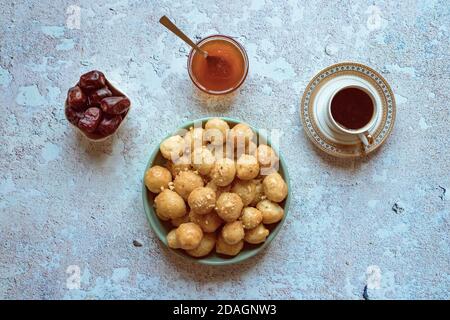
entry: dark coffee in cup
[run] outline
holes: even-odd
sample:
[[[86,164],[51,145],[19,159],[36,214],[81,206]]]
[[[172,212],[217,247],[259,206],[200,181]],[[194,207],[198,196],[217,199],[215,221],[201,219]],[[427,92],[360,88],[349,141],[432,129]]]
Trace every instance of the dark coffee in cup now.
[[[368,124],[372,119],[374,112],[374,103],[371,97],[364,90],[353,87],[349,87],[341,90],[335,94],[331,101],[331,114],[334,120],[341,126],[346,129],[355,130],[362,128]]]

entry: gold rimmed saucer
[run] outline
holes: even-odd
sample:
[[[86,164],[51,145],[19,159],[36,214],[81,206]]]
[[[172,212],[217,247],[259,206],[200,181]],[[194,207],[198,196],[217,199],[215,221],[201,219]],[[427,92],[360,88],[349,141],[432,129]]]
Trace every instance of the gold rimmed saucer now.
[[[300,113],[304,129],[307,135],[316,146],[327,153],[334,156],[344,158],[364,156],[372,152],[382,145],[391,132],[395,121],[396,109],[395,97],[387,81],[377,72],[371,68],[362,64],[351,62],[345,62],[332,65],[324,69],[314,76],[307,86],[301,100]],[[374,96],[381,109],[380,115],[369,132],[373,138],[373,143],[368,146],[364,146],[357,137],[344,134],[340,134],[334,131],[328,126],[325,114],[327,111],[327,102],[331,94],[338,88],[349,84],[353,84],[361,86],[370,91]]]

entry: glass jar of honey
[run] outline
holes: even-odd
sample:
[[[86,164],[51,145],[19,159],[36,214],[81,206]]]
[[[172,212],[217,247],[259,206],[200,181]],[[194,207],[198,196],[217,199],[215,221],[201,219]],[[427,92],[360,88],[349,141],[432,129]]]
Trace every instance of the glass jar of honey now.
[[[192,49],[188,59],[188,69],[189,75],[194,84],[201,90],[209,94],[218,95],[226,94],[234,91],[240,87],[244,81],[248,73],[249,64],[247,55],[244,48],[235,40],[229,37],[221,35],[213,35],[200,40],[197,44],[200,48],[208,53],[208,57]]]

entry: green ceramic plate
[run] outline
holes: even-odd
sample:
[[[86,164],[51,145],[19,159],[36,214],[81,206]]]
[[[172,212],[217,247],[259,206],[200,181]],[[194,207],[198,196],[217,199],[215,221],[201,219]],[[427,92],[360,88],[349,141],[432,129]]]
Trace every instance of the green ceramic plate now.
[[[251,245],[246,242],[243,249],[236,257],[228,257],[224,255],[213,253],[203,258],[194,258],[188,255],[182,250],[171,250],[175,253],[186,258],[193,262],[210,265],[227,265],[241,262],[254,256],[264,249],[276,236],[280,230],[287,216],[289,209],[291,195],[290,194],[290,181],[287,168],[282,158],[281,154],[279,154],[280,164],[280,168],[279,172],[287,183],[288,187],[288,196],[281,204],[284,208],[285,214],[283,220],[273,226],[270,225],[266,226],[270,231],[269,236],[263,244],[255,245]],[[144,183],[144,179],[142,179],[142,193],[145,212],[151,227],[163,243],[167,246],[166,234],[174,227],[168,222],[161,221],[155,214],[153,205],[155,195],[148,191]],[[165,165],[165,160],[159,151],[159,143],[151,155],[144,172],[153,165]],[[183,125],[180,129],[188,129],[194,126],[194,123],[200,123],[204,124],[213,117],[208,117],[189,122]],[[252,127],[258,136],[258,143],[265,142],[269,145],[271,145],[270,141],[259,133],[258,130]],[[224,120],[232,127],[242,121],[223,117],[220,117]],[[170,135],[176,134],[176,132]]]

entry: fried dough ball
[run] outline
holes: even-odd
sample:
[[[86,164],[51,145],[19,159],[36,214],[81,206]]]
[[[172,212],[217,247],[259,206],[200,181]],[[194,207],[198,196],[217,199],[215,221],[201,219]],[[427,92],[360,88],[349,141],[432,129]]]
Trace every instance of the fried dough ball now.
[[[283,218],[284,214],[284,210],[279,204],[266,199],[261,201],[257,204],[257,209],[262,212],[263,219],[263,223],[266,224],[270,224],[278,222]]]
[[[175,227],[177,227],[183,223],[191,222],[188,214],[187,214],[183,216],[178,218],[171,219],[171,224]]]
[[[214,145],[218,145],[222,144],[226,142],[227,135],[229,130],[230,130],[229,126],[227,122],[219,118],[214,118],[209,120],[208,120],[205,125],[205,139],[210,142]]]
[[[210,188],[206,187],[198,187],[191,192],[188,198],[188,202],[189,206],[194,213],[202,215],[211,212],[215,208],[216,198],[216,194],[214,190]]]
[[[255,196],[253,200],[250,204],[250,206],[255,207],[256,207],[257,203],[266,198],[265,193],[264,195],[264,190],[262,182],[262,180],[258,179],[254,179],[253,181],[255,184]]]
[[[213,212],[203,215],[198,215],[191,211],[189,214],[190,221],[195,223],[200,226],[204,233],[211,233],[216,231],[223,223],[223,221],[214,210]]]
[[[167,235],[166,237],[168,245],[171,248],[176,249],[180,248],[180,246],[177,239],[176,234],[176,230],[178,229],[172,229]]]
[[[196,170],[202,175],[208,175],[212,169],[216,160],[216,159],[212,153],[209,149],[205,147],[200,147],[202,148],[196,148],[192,154],[192,167]]]
[[[144,180],[145,184],[150,191],[154,193],[160,193],[163,189],[167,189],[169,186],[169,184],[172,180],[172,176],[169,170],[161,166],[155,165],[147,170],[145,174]]]
[[[197,248],[201,241],[203,237],[203,232],[201,228],[197,224],[190,222],[186,223],[182,223],[176,230],[176,238],[179,245],[181,249],[189,250]]]
[[[183,155],[183,156],[179,158],[172,162],[173,161],[168,161],[166,165],[167,169],[171,172],[172,176],[172,177],[176,177],[180,172],[184,171],[188,171],[192,169],[190,157]]]
[[[240,196],[244,206],[247,206],[252,202],[256,195],[256,184],[251,180],[244,181],[236,179],[231,190],[231,192],[235,193]]]
[[[173,219],[181,217],[185,215],[187,211],[185,203],[183,199],[180,195],[175,192],[168,189],[165,189],[155,197],[154,201],[156,208],[156,214],[163,220]]]
[[[242,224],[244,229],[252,229],[256,227],[262,222],[263,222],[263,215],[261,211],[255,208],[251,207],[245,207],[242,212],[241,218]]]
[[[279,173],[274,172],[264,178],[263,183],[264,192],[268,199],[275,202],[279,202],[283,201],[286,197],[288,193],[287,185]]]
[[[243,206],[243,202],[239,195],[232,193],[227,192],[221,194],[217,200],[216,205],[216,211],[220,218],[227,222],[232,222],[236,220],[240,217]]]
[[[258,161],[261,167],[269,167],[278,162],[280,160],[279,159],[274,150],[269,146],[264,144],[260,144],[257,149],[257,155]]]
[[[252,244],[258,244],[264,242],[269,234],[270,233],[268,229],[261,223],[257,227],[245,231],[245,235],[244,240],[249,243]]]
[[[196,127],[191,129],[184,135],[185,148],[187,153],[190,153],[197,148],[199,148],[206,144],[206,140],[204,138],[204,129],[200,127]]]
[[[248,145],[251,140],[252,140],[254,135],[253,131],[248,125],[243,123],[238,123],[240,124],[237,124],[232,128],[230,132],[230,136],[233,140],[234,146],[238,148],[242,146]]]
[[[194,257],[202,257],[207,255],[212,251],[215,246],[216,241],[216,237],[214,233],[205,233],[199,245],[194,249],[190,250],[186,250],[186,252],[190,255]]]
[[[190,194],[194,189],[199,187],[203,187],[204,183],[202,177],[192,171],[182,171],[175,177],[174,184],[174,189],[183,199],[187,200]]]
[[[230,222],[225,224],[222,229],[221,233],[222,237],[226,243],[232,245],[237,243],[242,240],[243,240],[245,234],[242,222],[240,221],[233,221],[235,222]]]
[[[257,177],[259,173],[260,168],[256,157],[251,155],[250,155],[245,154],[241,155],[237,161],[236,168],[237,176],[242,180],[251,180]]]
[[[225,242],[225,241],[221,235],[219,235],[217,240],[216,243],[216,251],[217,253],[231,256],[235,256],[242,250],[244,243],[244,241],[242,240],[235,244],[231,245]]]
[[[164,140],[160,145],[160,150],[163,157],[170,160],[176,159],[182,156],[185,148],[185,143],[184,139],[180,136],[179,135],[175,135]]]
[[[233,160],[226,158],[216,160],[216,161],[210,173],[210,176],[213,182],[218,186],[226,186],[230,184],[234,179],[236,174],[236,170],[235,163]]]

